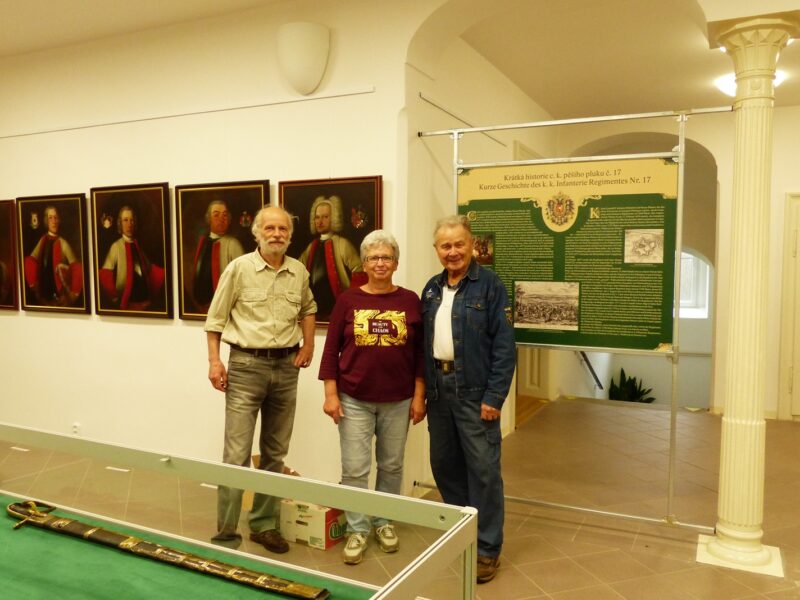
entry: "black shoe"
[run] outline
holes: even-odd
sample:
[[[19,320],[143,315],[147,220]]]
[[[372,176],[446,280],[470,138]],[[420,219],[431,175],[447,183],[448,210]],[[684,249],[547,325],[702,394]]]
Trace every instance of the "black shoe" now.
[[[499,557],[491,557],[479,555],[477,558],[477,583],[485,583],[491,580],[495,577],[499,564]]]
[[[277,529],[268,530],[256,533],[254,532],[250,534],[249,539],[261,544],[269,551],[276,553],[284,553],[288,552],[289,548],[288,542],[283,538]]]

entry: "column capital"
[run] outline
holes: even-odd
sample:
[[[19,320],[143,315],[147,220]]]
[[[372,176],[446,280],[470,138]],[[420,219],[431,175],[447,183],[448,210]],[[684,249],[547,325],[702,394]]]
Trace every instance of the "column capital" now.
[[[716,21],[708,23],[708,38],[711,49],[723,46],[730,51],[729,43],[733,43],[734,47],[745,39],[734,41],[732,40],[738,36],[754,31],[761,31],[762,35],[771,30],[788,33],[788,37],[796,38],[800,36],[800,10],[751,16],[734,19]]]
[[[800,37],[800,11],[792,11],[709,23],[708,29],[709,37],[712,47],[724,47],[733,61],[737,80],[737,101],[757,98],[774,99],[774,89],[772,84],[780,53],[791,37]]]

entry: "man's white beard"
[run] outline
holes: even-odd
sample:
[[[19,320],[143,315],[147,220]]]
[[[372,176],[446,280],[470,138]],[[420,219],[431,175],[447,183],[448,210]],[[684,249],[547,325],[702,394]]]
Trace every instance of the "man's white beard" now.
[[[286,252],[289,244],[288,240],[279,250],[275,248],[270,245],[269,240],[262,240],[259,244],[259,248],[262,254],[266,256],[283,256]]]

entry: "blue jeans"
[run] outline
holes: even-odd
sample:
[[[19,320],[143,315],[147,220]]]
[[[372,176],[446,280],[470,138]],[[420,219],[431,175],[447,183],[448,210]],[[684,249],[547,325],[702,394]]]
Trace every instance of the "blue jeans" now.
[[[283,461],[288,451],[295,413],[297,384],[299,369],[293,365],[295,352],[283,358],[257,357],[231,348],[228,368],[228,386],[226,391],[225,430],[223,463],[249,467],[257,417],[261,413],[261,427],[259,439],[260,462],[258,469],[279,473],[283,471]],[[237,528],[241,510],[243,490],[221,486],[218,489],[218,532],[234,534]],[[249,524],[252,531],[258,532],[278,528],[280,499],[269,495],[255,494]]]
[[[455,372],[446,374],[436,370],[437,395],[434,401],[429,400],[427,406],[428,427],[430,436],[430,456],[432,472],[443,499],[446,503],[462,506],[472,506],[478,510],[478,554],[496,558],[500,553],[503,541],[504,505],[504,495],[500,461],[501,441],[500,420],[485,421],[480,418],[481,393],[458,395]]]
[[[409,423],[410,398],[402,401],[381,403],[360,401],[340,392],[339,396],[344,414],[338,424],[340,439],[342,467],[342,484],[363,489],[367,489],[372,460],[372,440],[374,435],[377,467],[376,491],[399,494],[402,486],[404,452]],[[377,528],[389,522],[385,518],[377,517],[370,518],[364,514],[346,511],[348,533],[358,532],[368,534],[372,525]]]

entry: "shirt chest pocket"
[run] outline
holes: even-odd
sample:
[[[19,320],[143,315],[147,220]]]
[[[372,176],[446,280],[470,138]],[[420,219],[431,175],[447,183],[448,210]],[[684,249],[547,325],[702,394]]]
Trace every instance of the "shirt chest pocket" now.
[[[257,288],[246,288],[242,290],[240,295],[241,301],[248,303],[263,303],[267,301],[267,292],[265,289]]]
[[[486,330],[488,318],[486,302],[484,298],[480,297],[465,298],[465,308],[467,324],[470,328],[480,331]]]
[[[296,322],[299,315],[301,304],[301,296],[299,293],[289,291],[276,296],[276,313],[279,318],[287,322]]]
[[[283,323],[296,322],[300,311],[301,297],[299,293],[290,291],[286,292],[270,293],[270,291],[262,288],[244,288],[240,295],[240,299],[249,315],[258,320],[269,320],[274,319]]]
[[[268,295],[266,290],[261,288],[245,288],[241,290],[237,303],[237,308],[243,318],[247,320],[258,321],[263,320],[269,312]]]

